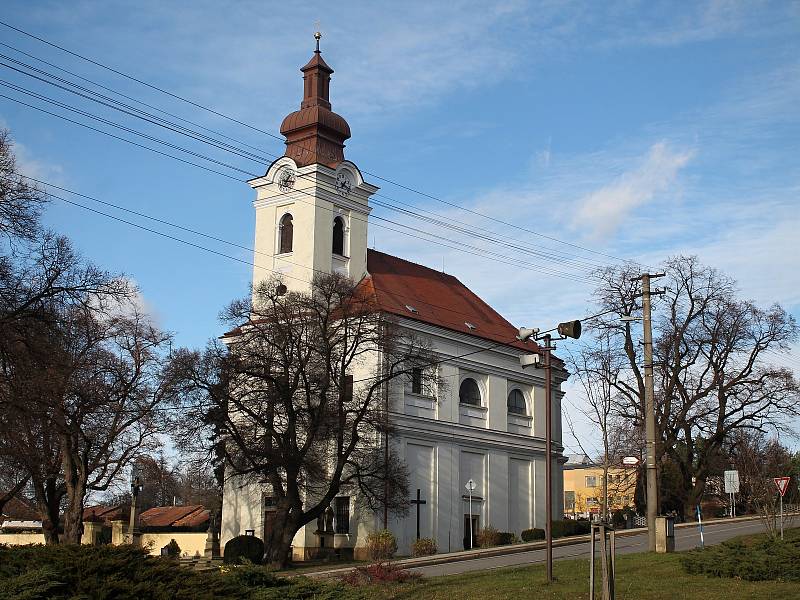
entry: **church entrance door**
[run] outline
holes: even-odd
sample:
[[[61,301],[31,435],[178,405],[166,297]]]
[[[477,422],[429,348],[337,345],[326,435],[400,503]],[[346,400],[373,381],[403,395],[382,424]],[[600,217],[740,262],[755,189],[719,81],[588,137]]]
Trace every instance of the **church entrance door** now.
[[[479,528],[479,515],[472,514],[474,515],[464,514],[464,533],[463,546],[466,551],[477,545],[477,536]],[[470,524],[472,531],[472,535],[470,540]],[[472,540],[472,546],[470,543]]]

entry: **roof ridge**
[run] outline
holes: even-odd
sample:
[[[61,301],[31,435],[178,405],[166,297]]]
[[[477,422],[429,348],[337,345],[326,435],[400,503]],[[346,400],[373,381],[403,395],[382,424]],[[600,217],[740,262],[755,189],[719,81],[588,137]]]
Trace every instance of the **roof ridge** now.
[[[368,247],[367,252],[379,254],[414,266],[425,270],[437,275],[447,277],[452,279],[463,285],[464,285],[455,275],[441,271],[431,267],[403,258],[384,252],[374,249],[369,249]]]

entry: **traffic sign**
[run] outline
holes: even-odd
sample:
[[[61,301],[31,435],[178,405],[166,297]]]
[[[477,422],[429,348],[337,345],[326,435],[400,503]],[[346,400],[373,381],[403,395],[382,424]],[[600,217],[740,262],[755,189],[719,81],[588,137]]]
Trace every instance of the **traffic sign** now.
[[[466,484],[465,483],[465,488],[470,492],[474,491],[476,487],[475,482],[471,479],[470,478]]]
[[[735,493],[739,493],[739,475],[737,470],[726,470],[724,473],[724,477],[725,493],[728,494]]]
[[[637,465],[640,461],[638,457],[632,456],[627,456],[622,459],[623,464],[627,466],[633,466]]]
[[[785,476],[783,477],[778,477],[773,479],[780,493],[781,497],[783,497],[788,488],[789,481],[791,477]]]

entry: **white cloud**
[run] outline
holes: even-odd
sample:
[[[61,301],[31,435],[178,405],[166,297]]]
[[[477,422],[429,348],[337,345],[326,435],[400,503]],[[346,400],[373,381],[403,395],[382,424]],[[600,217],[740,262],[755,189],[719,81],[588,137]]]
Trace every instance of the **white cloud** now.
[[[694,154],[692,150],[676,151],[671,149],[666,142],[661,141],[651,146],[649,152],[639,166],[621,175],[613,182],[589,194],[578,202],[576,227],[586,228],[591,238],[605,237],[615,232],[622,221],[635,209],[649,202],[658,195],[671,189],[677,178],[679,171],[685,167]]]

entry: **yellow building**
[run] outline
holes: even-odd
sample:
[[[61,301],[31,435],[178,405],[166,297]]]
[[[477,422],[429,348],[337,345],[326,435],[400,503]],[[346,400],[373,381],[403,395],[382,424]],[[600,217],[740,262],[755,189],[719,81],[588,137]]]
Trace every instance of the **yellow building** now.
[[[607,479],[604,483],[603,468],[595,464],[585,455],[570,456],[563,469],[564,511],[566,516],[577,518],[588,518],[592,515],[601,514],[604,496],[607,498],[609,512],[633,506],[637,472],[636,467],[609,467]]]

